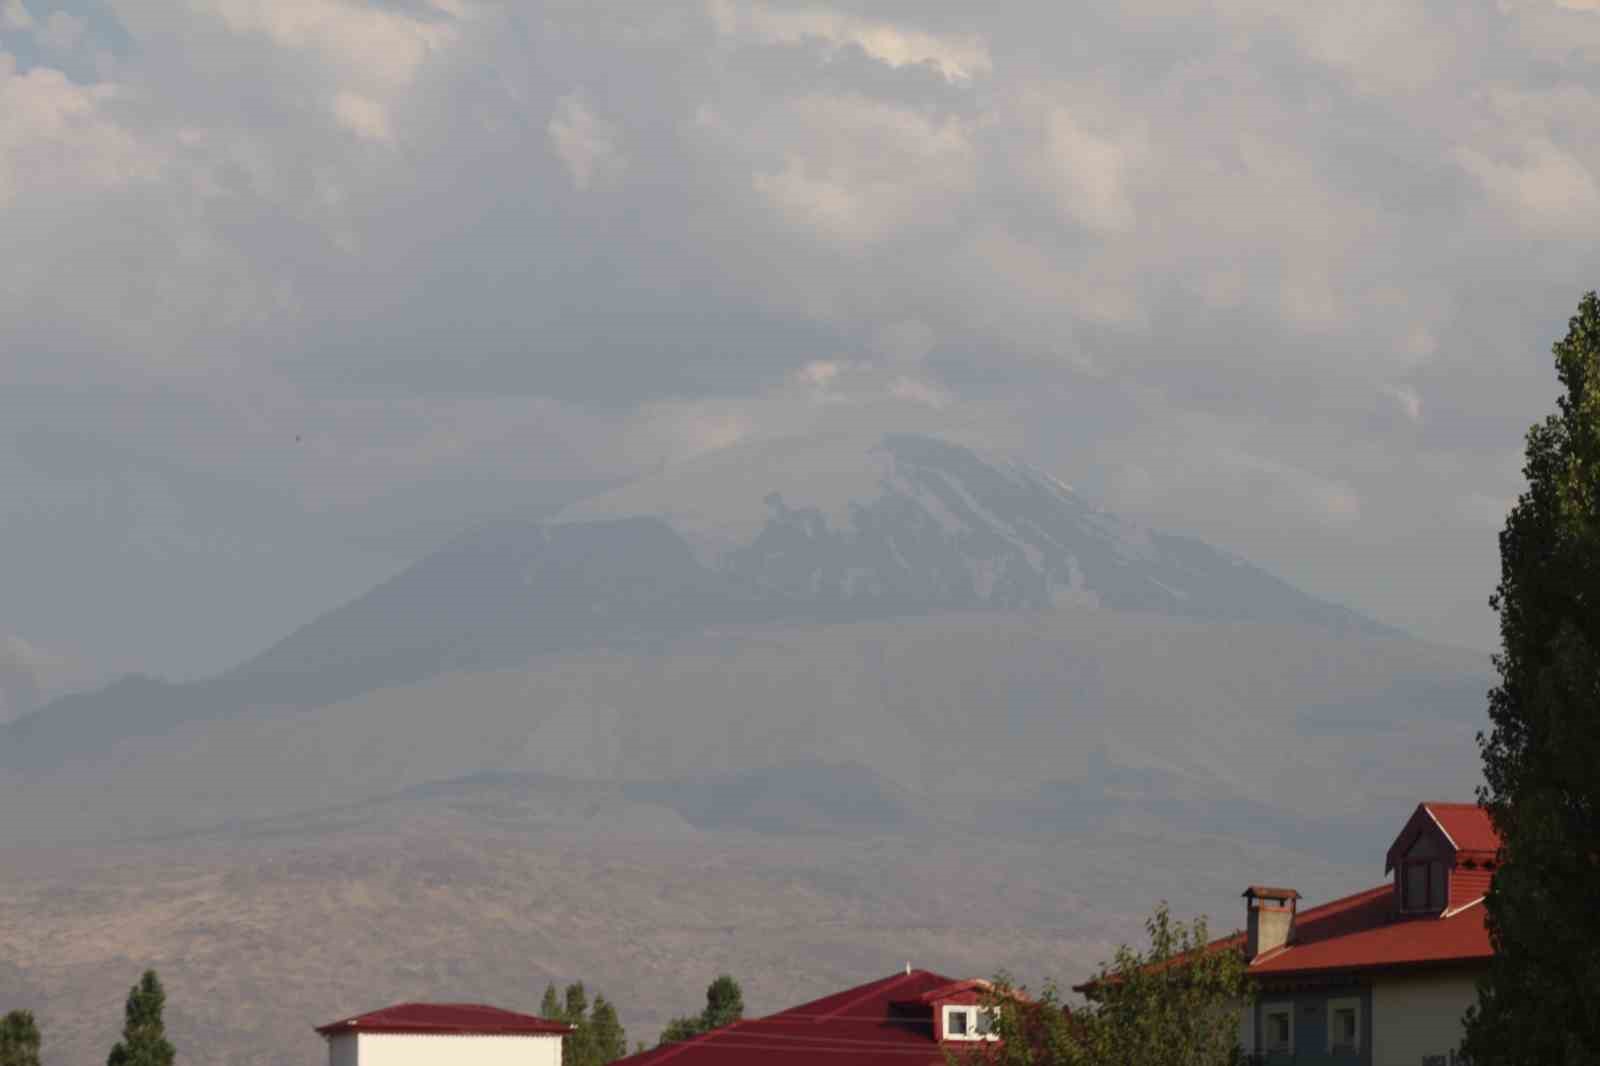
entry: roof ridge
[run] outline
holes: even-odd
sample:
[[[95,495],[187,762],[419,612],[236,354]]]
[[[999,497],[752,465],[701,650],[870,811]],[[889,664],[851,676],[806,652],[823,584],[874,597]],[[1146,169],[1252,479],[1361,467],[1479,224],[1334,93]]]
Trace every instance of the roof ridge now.
[[[871,990],[856,996],[830,1011],[824,1013],[813,1019],[813,1024],[832,1018],[881,992],[886,992],[903,984],[918,976],[932,973],[928,971],[916,970],[891,976],[863,987]]]

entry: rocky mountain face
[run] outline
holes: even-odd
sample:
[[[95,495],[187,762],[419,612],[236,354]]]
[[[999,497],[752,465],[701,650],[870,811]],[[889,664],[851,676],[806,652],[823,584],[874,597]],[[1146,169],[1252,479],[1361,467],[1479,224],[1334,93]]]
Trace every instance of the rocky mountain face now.
[[[533,656],[593,649],[625,649],[729,626],[905,618],[954,611],[1132,610],[1196,620],[1304,624],[1342,633],[1386,636],[1393,631],[1348,609],[1316,599],[1251,565],[1196,540],[1146,530],[1089,505],[1058,480],[1024,464],[989,458],[939,439],[901,435],[870,441],[828,438],[779,441],[730,450],[578,504],[548,523],[500,522],[463,535],[383,585],[301,628],[262,654],[214,679],[177,686],[139,677],[61,701],[0,731],[0,769],[39,770],[198,718],[225,718],[257,707],[312,708],[451,672],[514,666]]]

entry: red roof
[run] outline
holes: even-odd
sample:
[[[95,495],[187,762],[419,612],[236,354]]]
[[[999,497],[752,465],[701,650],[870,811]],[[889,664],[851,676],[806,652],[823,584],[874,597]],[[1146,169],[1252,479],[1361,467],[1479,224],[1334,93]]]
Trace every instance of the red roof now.
[[[910,970],[761,1018],[743,1020],[688,1041],[671,1044],[618,1061],[627,1066],[746,1066],[754,1061],[775,1066],[813,1066],[822,1061],[834,1066],[873,1066],[878,1063],[899,1066],[945,1066],[944,1048],[934,1036],[932,1010],[924,998],[930,993],[949,993],[956,983],[950,978],[923,970]]]
[[[402,1003],[320,1026],[315,1031],[329,1037],[343,1033],[367,1033],[461,1035],[562,1035],[571,1031],[571,1026],[564,1023],[479,1004],[449,1003]]]
[[[1424,806],[1450,839],[1459,852],[1496,854],[1500,847],[1500,839],[1487,811],[1476,804],[1448,803],[1425,803]]]
[[[1389,969],[1488,960],[1493,953],[1485,921],[1485,911],[1481,900],[1439,916],[1400,917],[1394,910],[1394,885],[1387,883],[1299,913],[1295,918],[1293,943],[1259,957],[1248,969],[1251,976],[1286,976],[1338,971]]]

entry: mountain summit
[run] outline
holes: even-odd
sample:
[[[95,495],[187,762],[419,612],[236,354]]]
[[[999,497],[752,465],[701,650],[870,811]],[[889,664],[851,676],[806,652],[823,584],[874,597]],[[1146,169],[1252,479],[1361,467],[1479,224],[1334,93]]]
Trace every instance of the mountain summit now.
[[[1163,616],[1178,620],[1292,624],[1320,631],[1382,638],[1396,633],[1348,609],[1316,599],[1248,563],[1190,538],[1150,531],[1089,505],[1059,480],[1037,469],[926,436],[892,435],[873,442],[829,437],[779,440],[736,446],[572,506],[547,523],[500,522],[463,535],[378,587],[305,625],[254,658],[213,679],[176,685],[139,677],[57,701],[0,729],[0,769],[47,771],[73,759],[106,754],[124,739],[164,735],[184,722],[231,718],[247,712],[308,710],[444,675],[524,666],[536,657],[575,653],[656,651],[673,641],[751,624],[897,621],[975,611]]]
[[[1393,631],[1347,609],[1316,599],[1238,558],[1190,538],[1150,531],[1090,505],[1060,480],[1025,463],[995,458],[941,439],[896,433],[873,443],[847,438],[799,438],[737,446],[569,507],[557,520],[572,523],[640,516],[658,517],[689,542],[701,564],[734,580],[749,593],[856,619],[954,609],[1036,610],[1063,607],[1098,607],[1237,621],[1292,621],[1374,633]]]

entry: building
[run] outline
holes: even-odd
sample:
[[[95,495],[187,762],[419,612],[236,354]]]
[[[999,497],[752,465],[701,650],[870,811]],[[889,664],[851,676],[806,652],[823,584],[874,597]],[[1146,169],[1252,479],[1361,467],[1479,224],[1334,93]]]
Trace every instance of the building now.
[[[755,1062],[775,1066],[888,1066],[947,1066],[946,1052],[979,1048],[994,1038],[988,1031],[988,1016],[978,1005],[989,986],[981,980],[958,980],[908,966],[907,971],[761,1018],[746,1019],[683,1042],[670,1044],[620,1060],[619,1066],[746,1066]]]
[[[1300,895],[1292,889],[1255,885],[1246,890],[1246,931],[1212,946],[1242,950],[1258,989],[1257,999],[1241,1020],[1241,1044],[1266,1064],[1338,1064],[1342,1066],[1453,1066],[1462,1036],[1462,1015],[1476,1000],[1476,983],[1493,955],[1483,903],[1497,860],[1499,839],[1485,810],[1470,804],[1421,803],[1386,852],[1386,883],[1316,907],[1299,910]]]
[[[568,1024],[478,1004],[402,1003],[320,1026],[315,1030],[327,1040],[330,1066],[561,1066],[563,1037],[572,1030]]]

